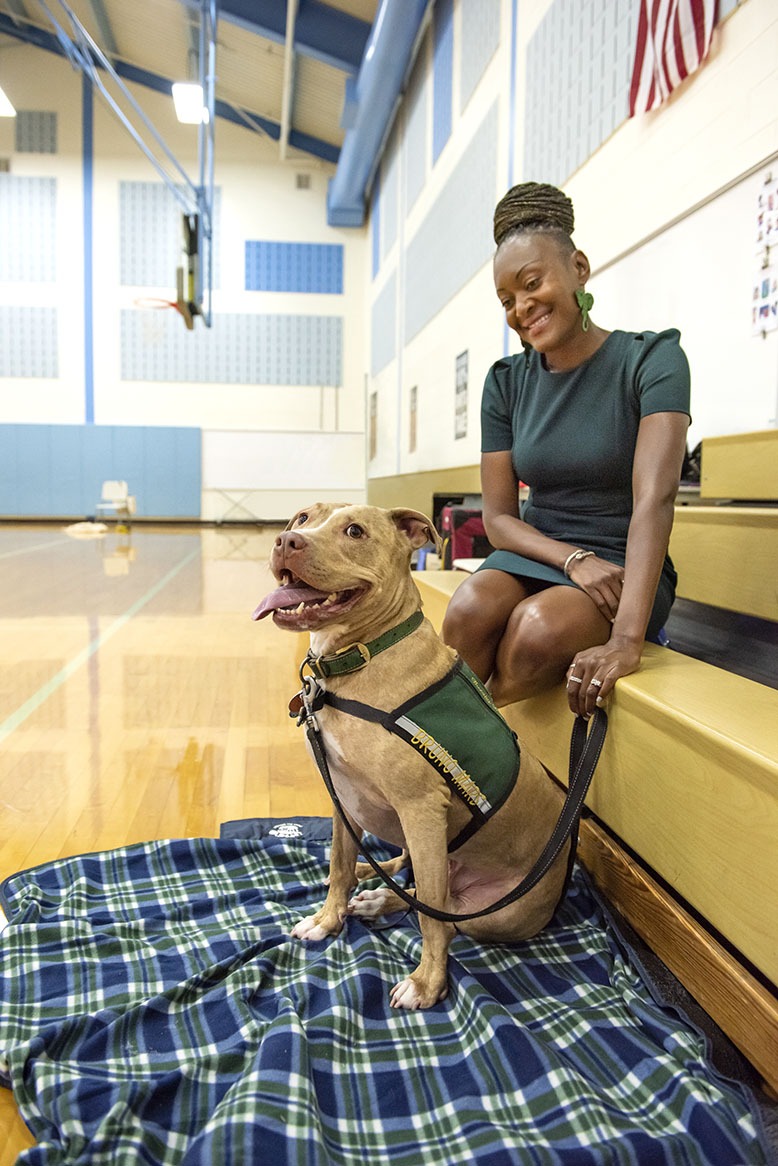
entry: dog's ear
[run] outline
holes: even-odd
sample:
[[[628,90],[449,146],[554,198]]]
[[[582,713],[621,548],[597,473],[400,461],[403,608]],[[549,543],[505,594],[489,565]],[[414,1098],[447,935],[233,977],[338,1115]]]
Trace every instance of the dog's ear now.
[[[431,520],[419,511],[401,508],[389,510],[389,517],[394,523],[408,538],[412,547],[417,548],[424,546],[428,542],[433,543],[437,552],[440,553],[441,545],[441,540]]]

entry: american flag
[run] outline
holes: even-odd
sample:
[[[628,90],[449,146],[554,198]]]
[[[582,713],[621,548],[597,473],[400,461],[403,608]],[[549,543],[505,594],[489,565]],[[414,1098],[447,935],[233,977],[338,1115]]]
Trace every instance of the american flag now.
[[[697,69],[707,56],[717,16],[717,0],[640,0],[640,8],[636,51],[630,90],[630,116],[657,108],[683,80]]]

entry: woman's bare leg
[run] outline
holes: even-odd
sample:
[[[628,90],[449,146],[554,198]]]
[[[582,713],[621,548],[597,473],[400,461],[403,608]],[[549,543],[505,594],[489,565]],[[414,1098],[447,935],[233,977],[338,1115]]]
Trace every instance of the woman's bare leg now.
[[[485,683],[493,673],[499,643],[515,608],[530,594],[530,588],[521,580],[499,570],[486,569],[476,572],[459,587],[450,600],[442,629],[442,637],[445,643],[454,648],[481,680]]]
[[[493,699],[498,706],[503,706],[547,690],[562,681],[575,653],[581,649],[607,642],[612,626],[599,612],[591,598],[578,588],[552,585],[527,597],[515,606],[508,620],[496,651],[489,686]]]

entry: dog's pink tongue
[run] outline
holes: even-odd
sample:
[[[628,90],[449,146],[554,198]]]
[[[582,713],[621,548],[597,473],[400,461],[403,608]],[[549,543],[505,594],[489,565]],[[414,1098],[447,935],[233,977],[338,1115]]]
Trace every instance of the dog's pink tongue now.
[[[314,601],[327,598],[328,593],[313,588],[305,585],[297,586],[288,585],[278,588],[263,599],[252,614],[252,619],[259,620],[278,608],[296,607],[302,602]]]

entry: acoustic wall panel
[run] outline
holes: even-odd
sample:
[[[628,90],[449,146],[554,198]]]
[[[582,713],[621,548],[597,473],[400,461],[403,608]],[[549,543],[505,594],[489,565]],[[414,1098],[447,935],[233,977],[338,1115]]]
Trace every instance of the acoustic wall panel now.
[[[198,518],[200,513],[201,483],[201,432],[195,428],[44,425],[0,425],[0,514],[5,516],[50,517],[94,517],[104,479],[124,479],[136,498],[138,516],[169,518]]]
[[[561,185],[628,116],[629,91],[637,30],[638,5],[631,0],[555,0],[529,43],[526,58],[526,91],[523,174]]]
[[[119,212],[120,283],[124,286],[167,288],[174,293],[176,286],[176,271],[181,262],[183,244],[182,207],[166,184],[159,182],[122,181],[119,185],[120,204]],[[220,188],[215,188],[214,196],[212,234],[213,288],[220,287],[219,243],[221,195]]]
[[[245,244],[245,289],[249,291],[290,292],[333,294],[343,294],[343,259],[344,249],[342,244],[330,244],[248,240]]]
[[[178,313],[171,310],[123,309],[121,313],[121,378],[127,381],[339,386],[342,382],[343,349],[343,320],[340,316],[233,314],[214,314],[213,328],[187,331]]]
[[[0,282],[53,282],[57,279],[56,256],[56,227],[57,193],[56,179],[21,176],[0,172]]]
[[[19,377],[54,378],[58,376],[57,308],[51,307],[0,305],[0,377]]]
[[[372,305],[371,314],[371,373],[374,377],[396,357],[396,322],[397,318],[396,307],[397,285],[396,272],[392,274]]]
[[[464,109],[499,44],[500,36],[501,0],[479,0],[479,3],[465,3],[460,5],[461,19],[460,107]]]
[[[498,115],[496,102],[481,123],[440,193],[406,249],[406,269],[404,339],[407,344],[452,298],[457,292],[490,258],[493,252],[492,223],[496,184]]]
[[[57,153],[57,114],[54,112],[18,110],[15,122],[15,151],[19,153],[44,153],[53,154]]]

